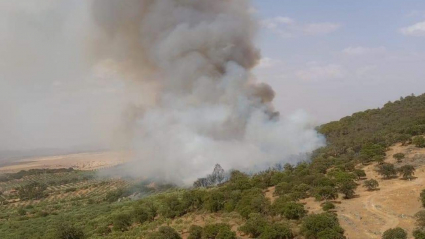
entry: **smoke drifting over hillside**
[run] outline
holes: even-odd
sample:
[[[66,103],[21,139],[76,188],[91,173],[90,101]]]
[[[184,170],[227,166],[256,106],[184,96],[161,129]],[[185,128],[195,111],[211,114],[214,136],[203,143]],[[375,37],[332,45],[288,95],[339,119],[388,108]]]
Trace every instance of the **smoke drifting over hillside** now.
[[[197,177],[206,175],[217,162],[227,169],[234,168],[245,170],[264,168],[279,162],[290,160],[290,156],[310,152],[323,144],[323,139],[314,130],[307,117],[301,113],[286,117],[274,112],[272,102],[275,94],[269,85],[258,83],[250,70],[258,63],[260,55],[254,44],[256,33],[256,23],[248,0],[127,0],[123,1],[109,0],[94,0],[87,6],[81,2],[67,23],[82,28],[74,34],[66,33],[67,41],[77,38],[85,40],[71,45],[81,47],[81,54],[71,59],[85,58],[78,62],[78,73],[87,78],[101,78],[103,86],[107,82],[107,89],[113,89],[113,94],[103,94],[104,102],[100,96],[95,103],[89,97],[82,102],[75,100],[76,105],[92,104],[94,114],[104,117],[100,122],[107,122],[99,128],[106,132],[119,131],[119,141],[130,144],[136,155],[134,160],[127,165],[125,173],[162,178],[176,182],[188,183]],[[51,57],[61,68],[69,69],[61,59],[62,55],[55,55]],[[55,70],[48,65],[40,65],[40,71],[47,72]],[[73,85],[82,91],[87,90],[86,85]],[[72,125],[74,120],[81,120],[73,117],[67,123]],[[68,45],[60,44],[60,49]],[[75,20],[75,15],[82,17]],[[78,117],[87,116],[81,113]]]

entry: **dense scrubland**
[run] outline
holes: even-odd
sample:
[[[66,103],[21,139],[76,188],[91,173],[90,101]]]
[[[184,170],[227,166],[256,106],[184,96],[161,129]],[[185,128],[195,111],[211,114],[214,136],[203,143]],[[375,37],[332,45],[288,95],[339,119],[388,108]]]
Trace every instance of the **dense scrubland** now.
[[[387,148],[396,143],[413,144],[417,147],[425,147],[425,95],[406,97],[394,102],[388,102],[383,108],[364,111],[318,127],[318,131],[327,137],[328,145],[312,153],[311,160],[294,165],[283,164],[255,174],[248,174],[238,171],[225,172],[216,167],[213,174],[195,182],[192,188],[178,188],[172,185],[156,183],[138,179],[124,180],[117,178],[99,178],[95,172],[86,172],[69,169],[23,171],[0,176],[0,238],[143,238],[154,239],[171,238],[212,239],[253,238],[274,239],[285,238],[332,239],[344,238],[344,231],[339,224],[334,208],[338,200],[349,200],[356,196],[356,188],[361,185],[372,191],[380,187],[375,179],[367,179],[361,165],[376,164],[378,173],[388,180],[398,177],[408,180],[414,179],[415,166],[406,164],[399,166],[384,161]],[[305,206],[300,200],[312,197],[322,204],[322,213],[315,214],[309,213]],[[425,238],[425,213],[417,213],[418,227],[414,234],[416,238]],[[384,232],[383,238],[407,238],[406,232],[399,227]],[[404,155],[393,155],[397,161],[403,161]],[[267,196],[272,187],[274,191],[272,197]],[[425,192],[421,196],[425,206]]]

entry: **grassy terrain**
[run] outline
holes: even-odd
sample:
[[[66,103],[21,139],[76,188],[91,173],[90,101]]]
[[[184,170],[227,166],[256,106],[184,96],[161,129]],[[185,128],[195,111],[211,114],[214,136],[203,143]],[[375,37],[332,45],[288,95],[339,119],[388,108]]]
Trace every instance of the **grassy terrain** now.
[[[67,238],[61,232],[73,234],[75,238],[176,238],[180,235],[191,238],[271,238],[343,238],[343,230],[333,212],[331,202],[335,200],[349,200],[355,196],[355,191],[364,175],[359,165],[367,165],[374,161],[381,163],[389,146],[395,143],[412,144],[421,141],[412,138],[425,134],[425,95],[417,97],[409,96],[399,101],[387,103],[383,108],[357,113],[352,116],[318,127],[319,131],[327,137],[329,145],[314,152],[311,161],[302,162],[297,165],[282,165],[254,175],[247,175],[238,171],[231,172],[226,182],[205,188],[179,189],[169,185],[149,186],[150,182],[135,180],[124,180],[117,178],[99,178],[95,172],[86,172],[67,169],[59,170],[35,170],[0,176],[0,238]],[[310,214],[299,200],[312,198],[324,204],[324,209],[318,214]],[[267,193],[270,189],[274,190],[273,200]],[[172,230],[162,226],[172,226]],[[418,143],[416,147],[423,147]]]

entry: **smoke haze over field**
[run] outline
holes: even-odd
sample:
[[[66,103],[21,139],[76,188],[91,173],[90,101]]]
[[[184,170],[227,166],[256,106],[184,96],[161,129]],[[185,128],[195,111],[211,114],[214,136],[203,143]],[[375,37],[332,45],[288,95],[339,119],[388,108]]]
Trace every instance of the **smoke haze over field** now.
[[[302,112],[286,117],[275,112],[272,103],[275,93],[268,85],[258,82],[251,73],[251,69],[259,62],[260,54],[254,45],[257,26],[248,0],[197,0],[142,0],[51,1],[44,0],[37,8],[29,3],[2,3],[1,9],[10,12],[3,26],[7,33],[0,36],[2,41],[0,61],[0,92],[4,98],[0,106],[7,116],[0,119],[0,144],[9,149],[48,147],[66,147],[90,144],[99,147],[126,146],[134,150],[136,156],[123,173],[163,178],[175,182],[187,183],[210,172],[215,163],[219,163],[225,168],[235,168],[244,170],[261,169],[279,162],[288,162],[292,155],[305,154],[323,145],[324,139],[315,132],[307,116]]]

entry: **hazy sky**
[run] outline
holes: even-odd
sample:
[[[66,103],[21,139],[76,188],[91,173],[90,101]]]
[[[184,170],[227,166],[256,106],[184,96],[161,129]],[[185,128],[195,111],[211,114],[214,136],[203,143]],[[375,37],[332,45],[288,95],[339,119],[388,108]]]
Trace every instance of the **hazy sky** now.
[[[379,107],[387,102],[412,93],[418,94],[425,93],[425,0],[358,0],[354,1],[320,0],[252,0],[255,6],[252,10],[261,21],[257,43],[262,52],[262,61],[255,71],[259,79],[272,85],[276,92],[275,107],[286,116],[299,109],[303,109],[320,123],[335,120],[360,110]],[[85,56],[89,53],[88,37],[93,29],[87,0],[41,0],[37,1],[0,1],[0,149],[76,147],[82,145],[108,145],[110,141],[118,139],[129,103],[144,97],[136,88],[134,94],[129,94],[125,81],[114,75],[115,69],[105,61],[93,66]]]
[[[283,112],[289,112],[302,108],[322,122],[338,119],[357,111],[381,106],[390,100],[396,100],[401,96],[425,93],[425,0],[358,0],[354,1],[308,0],[255,0],[256,11],[262,21],[259,39],[259,45],[262,51],[263,61],[256,71],[259,78],[273,86],[277,94],[276,107]]]

